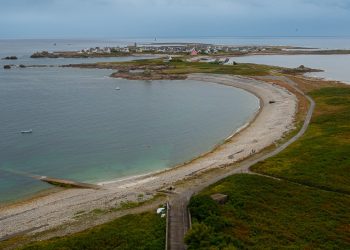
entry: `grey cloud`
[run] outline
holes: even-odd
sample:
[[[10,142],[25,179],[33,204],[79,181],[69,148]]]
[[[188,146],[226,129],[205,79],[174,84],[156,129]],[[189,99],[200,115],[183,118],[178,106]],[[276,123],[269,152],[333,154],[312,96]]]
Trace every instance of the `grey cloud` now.
[[[350,22],[350,0],[0,0],[0,38],[11,36],[34,36],[39,33],[45,36],[61,35],[72,36],[151,36],[155,34],[159,36],[192,36],[231,35],[294,35],[297,27],[299,31],[298,35],[350,35],[350,31],[346,24]]]

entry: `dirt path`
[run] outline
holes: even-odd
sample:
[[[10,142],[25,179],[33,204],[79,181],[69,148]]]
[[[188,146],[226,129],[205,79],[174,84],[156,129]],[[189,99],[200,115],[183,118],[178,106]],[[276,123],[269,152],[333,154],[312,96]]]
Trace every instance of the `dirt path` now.
[[[226,177],[236,174],[244,173],[251,174],[258,174],[251,171],[250,167],[261,161],[263,161],[278,154],[300,138],[306,131],[310,123],[315,107],[315,103],[313,99],[300,90],[293,81],[286,77],[271,77],[270,79],[282,80],[290,85],[301,94],[309,101],[310,105],[302,127],[296,135],[286,142],[278,147],[273,151],[253,159],[244,160],[239,167],[209,180],[195,187],[184,190],[171,198],[171,203],[177,204],[172,212],[172,207],[169,212],[172,216],[169,222],[173,221],[177,223],[169,223],[169,240],[170,250],[182,250],[186,249],[184,238],[185,234],[189,228],[189,223],[185,221],[183,224],[178,223],[184,218],[188,218],[188,203],[192,195],[196,194],[205,188],[221,180]],[[266,176],[272,178],[276,179],[271,176]]]

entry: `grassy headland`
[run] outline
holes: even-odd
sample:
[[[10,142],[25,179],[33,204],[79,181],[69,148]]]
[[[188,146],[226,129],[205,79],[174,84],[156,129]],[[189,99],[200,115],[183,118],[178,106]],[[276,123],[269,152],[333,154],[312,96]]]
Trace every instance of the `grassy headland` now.
[[[70,67],[88,68],[111,69],[118,70],[118,72],[112,74],[112,77],[117,77],[130,79],[156,80],[161,79],[186,79],[187,74],[198,73],[229,74],[233,75],[254,76],[263,76],[271,74],[271,70],[280,71],[283,69],[279,67],[244,63],[235,65],[223,65],[218,63],[196,62],[189,62],[181,58],[176,58],[169,62],[165,62],[161,59],[150,59],[127,62],[110,62],[104,63],[84,64],[66,65]]]
[[[310,94],[316,102],[317,106],[315,112],[312,122],[305,136],[277,156],[255,165],[252,169],[257,172],[321,188],[350,194],[350,95],[350,88],[346,87],[331,87],[312,91]]]
[[[230,177],[208,188],[193,198],[190,203],[190,208],[193,216],[194,226],[187,236],[186,240],[191,249],[226,249],[230,247],[242,249],[350,249],[350,157],[350,124],[350,88],[340,84],[329,87],[311,84],[307,86],[304,81],[302,88],[310,90],[308,94],[316,101],[316,110],[308,131],[303,137],[278,155],[253,166],[252,171],[283,179],[279,180],[261,176],[239,175]],[[229,199],[225,205],[217,205],[209,196],[215,193],[222,193],[228,195]]]

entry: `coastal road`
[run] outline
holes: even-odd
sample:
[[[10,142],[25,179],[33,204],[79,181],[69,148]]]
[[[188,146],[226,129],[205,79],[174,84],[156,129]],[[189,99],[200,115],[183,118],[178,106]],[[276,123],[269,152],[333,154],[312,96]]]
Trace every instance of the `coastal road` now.
[[[226,177],[236,174],[246,173],[247,174],[259,174],[251,171],[250,168],[258,162],[263,161],[280,153],[297,140],[304,135],[311,121],[315,107],[315,103],[313,99],[298,88],[296,83],[284,76],[272,76],[268,79],[276,80],[280,80],[287,83],[308,100],[310,104],[309,108],[302,127],[296,135],[289,140],[272,151],[257,158],[250,158],[242,162],[239,167],[225,173],[202,183],[201,184],[190,189],[185,190],[170,198],[170,203],[168,227],[169,234],[168,241],[168,250],[183,250],[187,248],[184,242],[184,237],[190,226],[188,211],[187,207],[191,196],[201,191],[206,187],[215,183]]]

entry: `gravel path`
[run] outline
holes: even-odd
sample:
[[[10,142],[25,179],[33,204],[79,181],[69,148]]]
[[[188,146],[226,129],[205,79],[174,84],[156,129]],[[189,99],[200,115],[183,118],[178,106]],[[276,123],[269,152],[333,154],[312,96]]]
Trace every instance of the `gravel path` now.
[[[175,204],[170,209],[169,214],[172,216],[168,217],[170,221],[169,226],[169,242],[170,250],[185,250],[186,246],[184,242],[184,237],[189,228],[188,216],[188,203],[191,197],[206,187],[217,182],[226,177],[236,174],[247,173],[261,175],[251,171],[250,167],[261,161],[263,161],[278,154],[300,138],[306,131],[310,123],[315,107],[315,103],[312,98],[302,92],[293,81],[286,77],[270,77],[269,79],[281,80],[287,83],[306,98],[308,99],[310,106],[306,116],[302,127],[298,133],[289,140],[272,151],[257,158],[244,160],[239,166],[231,171],[216,176],[192,188],[186,188],[177,194],[171,197],[170,204]],[[187,219],[182,223],[178,223],[185,218]],[[262,175],[269,178],[275,178],[270,176]]]

